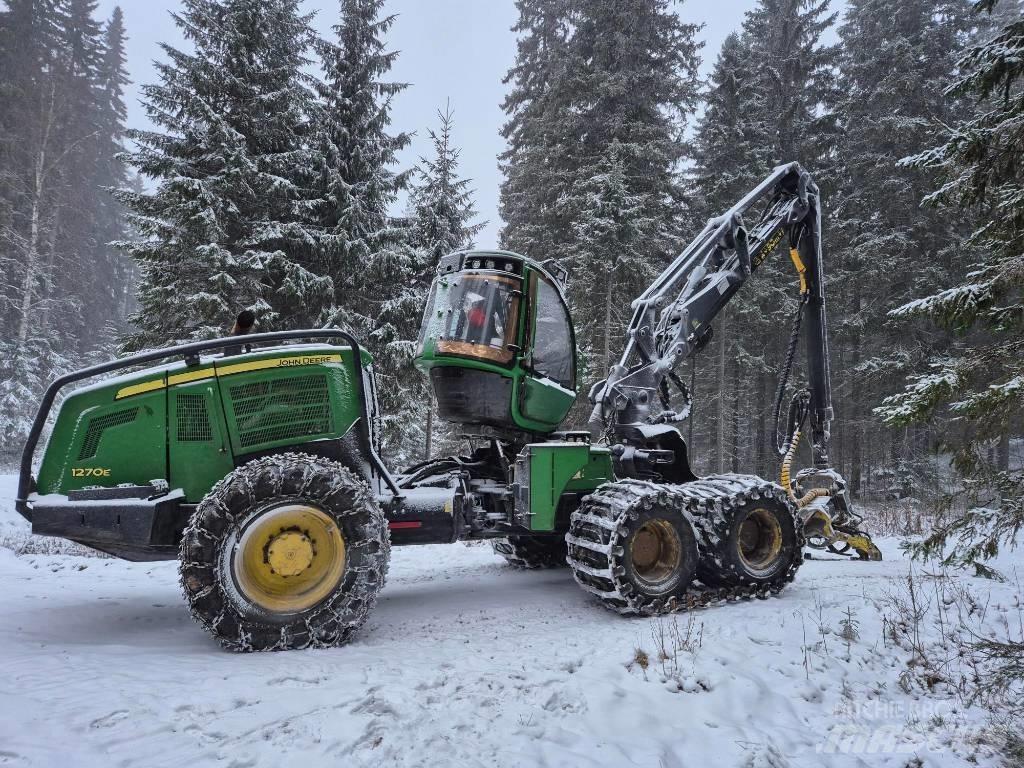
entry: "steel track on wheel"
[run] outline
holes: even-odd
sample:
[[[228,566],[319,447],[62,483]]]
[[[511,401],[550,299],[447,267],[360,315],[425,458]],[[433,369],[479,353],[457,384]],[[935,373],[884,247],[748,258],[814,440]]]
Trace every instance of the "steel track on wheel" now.
[[[769,597],[779,592],[794,579],[803,559],[804,536],[796,511],[781,486],[753,475],[726,474],[706,477],[686,484],[662,484],[639,480],[623,480],[605,485],[583,500],[580,509],[573,513],[570,531],[566,538],[569,551],[567,561],[578,584],[617,612],[625,614],[654,615],[673,613],[705,607],[718,603]],[[763,497],[783,503],[793,516],[798,543],[785,570],[770,583],[711,588],[694,581],[683,596],[649,599],[636,593],[623,578],[624,569],[613,560],[623,554],[619,537],[628,533],[624,524],[628,516],[637,514],[642,510],[669,505],[689,521],[696,535],[700,559],[715,558],[721,544],[715,532],[716,524],[737,507]]]

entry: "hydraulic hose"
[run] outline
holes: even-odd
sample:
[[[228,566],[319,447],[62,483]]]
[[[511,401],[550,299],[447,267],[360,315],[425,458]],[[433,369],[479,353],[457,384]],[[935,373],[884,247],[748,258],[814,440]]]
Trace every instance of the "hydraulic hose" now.
[[[799,339],[804,306],[807,302],[808,294],[802,294],[792,324],[792,328],[784,364],[781,372],[776,394],[774,408],[774,447],[779,456],[786,456],[788,445],[792,438],[793,430],[793,423],[790,424],[784,439],[779,429],[782,405],[792,368]]]
[[[797,426],[792,433],[780,470],[780,482],[790,499],[798,508],[802,508],[817,498],[831,495],[827,489],[821,488],[813,488],[801,497],[797,497],[791,483],[791,466],[798,447],[801,435],[801,426]]]

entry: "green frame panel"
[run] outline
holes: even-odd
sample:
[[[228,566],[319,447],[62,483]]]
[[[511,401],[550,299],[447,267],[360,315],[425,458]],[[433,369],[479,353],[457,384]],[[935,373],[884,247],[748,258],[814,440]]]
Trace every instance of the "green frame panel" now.
[[[567,493],[585,493],[593,490],[602,484],[614,479],[610,449],[604,446],[596,446],[583,442],[569,442],[554,441],[528,444],[523,450],[528,456],[529,478],[529,514],[526,518],[526,527],[535,532],[550,532],[555,530],[557,510],[562,497]]]
[[[142,485],[167,476],[167,394],[162,382],[165,374],[161,372],[158,376],[147,374],[136,381],[156,382],[159,387],[129,398],[115,401],[114,396],[123,383],[85,388],[69,395],[63,402],[51,432],[37,480],[39,494],[61,493],[93,486],[109,487],[124,484]],[[90,429],[90,425],[105,419],[110,425],[106,429]],[[124,421],[118,414],[135,413],[130,421]],[[85,448],[87,440],[95,446],[95,450]]]

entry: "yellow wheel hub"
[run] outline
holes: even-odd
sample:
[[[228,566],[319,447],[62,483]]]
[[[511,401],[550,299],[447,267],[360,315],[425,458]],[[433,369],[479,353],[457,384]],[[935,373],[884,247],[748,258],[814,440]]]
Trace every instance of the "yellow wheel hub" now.
[[[680,565],[682,554],[682,546],[677,531],[667,520],[655,519],[644,523],[634,535],[630,543],[630,552],[634,571],[641,580],[652,586],[657,586],[671,579]]]
[[[285,577],[297,576],[312,566],[315,556],[312,542],[306,534],[300,531],[290,530],[279,534],[270,541],[267,548],[267,561],[272,571]]]
[[[768,571],[774,566],[782,550],[783,535],[779,521],[769,510],[758,508],[750,512],[740,525],[738,536],[739,554],[745,565],[753,571]]]
[[[293,504],[274,508],[259,515],[246,526],[231,555],[231,568],[236,584],[244,597],[267,612],[294,613],[313,607],[335,591],[345,571],[346,551],[344,538],[334,519],[318,508],[300,504]]]

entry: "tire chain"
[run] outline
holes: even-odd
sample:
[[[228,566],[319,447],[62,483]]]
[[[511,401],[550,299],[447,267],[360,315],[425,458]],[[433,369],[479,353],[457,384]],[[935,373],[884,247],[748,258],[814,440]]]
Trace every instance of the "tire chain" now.
[[[782,487],[753,475],[726,474],[706,477],[686,484],[672,485],[629,479],[607,484],[583,499],[580,509],[573,513],[567,541],[569,545],[568,563],[579,586],[600,599],[606,606],[619,613],[650,616],[675,613],[707,607],[717,603],[766,598],[779,592],[793,580],[803,560],[804,537],[797,513]],[[667,504],[676,509],[690,522],[697,539],[699,559],[713,557],[716,540],[713,522],[748,501],[759,498],[771,498],[783,503],[793,516],[797,542],[791,562],[784,573],[770,583],[717,588],[691,586],[683,597],[648,598],[635,594],[630,584],[622,581],[622,566],[612,567],[610,555],[621,556],[623,548],[615,542],[628,531],[623,524],[627,517],[635,517],[639,510]]]
[[[356,601],[361,607],[348,615],[331,601],[304,619],[304,629],[296,634],[294,626],[281,626],[275,638],[264,628],[259,639],[255,638],[240,613],[223,592],[223,587],[214,581],[210,564],[196,561],[191,555],[193,547],[203,547],[202,540],[212,543],[220,540],[220,535],[204,526],[198,514],[194,514],[184,529],[179,554],[179,578],[192,618],[211,634],[227,649],[240,652],[331,647],[344,644],[365,621],[387,576],[390,551],[390,535],[385,519],[373,513],[372,496],[366,484],[348,469],[338,464],[326,497],[341,493],[351,494],[354,513],[365,513],[370,521],[367,525],[367,540],[376,534],[382,537],[383,551],[380,557],[367,559],[368,564],[352,570],[365,577],[356,579],[359,584],[379,585],[375,591],[369,587],[345,602],[345,607]],[[260,504],[294,500],[295,494],[280,494],[287,474],[292,473],[292,482],[298,479],[299,496],[312,483],[319,468],[317,458],[304,454],[285,453],[258,459],[240,468],[217,483],[204,500],[212,506],[211,515],[218,526],[230,527],[239,524],[249,513],[233,514],[230,507],[237,505],[237,500],[229,498],[233,478],[240,477],[251,506],[257,505],[251,477],[261,471],[272,470],[279,497],[259,500]],[[197,607],[197,602],[211,598],[220,602],[219,612],[212,618]],[[368,541],[346,543],[349,549],[366,548]],[[204,581],[198,590],[189,587],[192,579]],[[229,634],[222,633],[221,624],[236,629]],[[375,531],[382,524],[383,531]]]
[[[566,556],[555,547],[548,548],[543,545],[548,543],[545,538],[516,536],[492,540],[492,548],[495,553],[503,557],[510,566],[523,569],[541,569],[562,567],[566,565]]]

